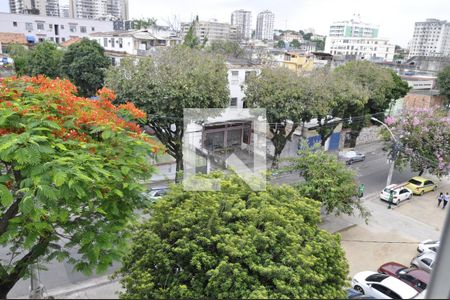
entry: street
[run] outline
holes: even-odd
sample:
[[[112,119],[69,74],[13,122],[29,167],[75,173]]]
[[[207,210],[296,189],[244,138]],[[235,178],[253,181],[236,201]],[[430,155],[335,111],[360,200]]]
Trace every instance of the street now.
[[[382,146],[381,141],[380,143],[361,146],[355,149],[366,154],[366,161],[356,163],[350,166],[357,174],[357,180],[365,185],[365,196],[371,194],[378,193],[385,187],[389,166],[386,162],[386,153],[381,150]],[[41,281],[47,290],[55,289],[66,286],[73,286],[79,283],[87,280],[103,276],[106,274],[95,274],[88,277],[78,272],[73,272],[71,264],[63,263],[59,263],[55,261],[47,266],[47,270],[40,271],[40,275]],[[13,298],[27,296],[29,291],[29,279],[19,282],[12,290],[8,296]],[[399,183],[408,180],[413,174],[407,170],[401,172],[396,170],[393,177],[393,183]],[[296,175],[286,174],[279,177],[273,181],[279,184],[289,184],[294,183],[300,179]],[[149,186],[156,187],[167,186],[168,181],[156,181]],[[106,275],[113,273],[120,265],[117,263],[107,271]],[[376,198],[376,206],[383,206],[383,212],[386,206]],[[1,248],[0,253],[4,258],[6,251]],[[355,222],[360,223],[363,221],[356,218]],[[159,174],[157,179],[162,178],[163,174]],[[373,207],[369,201],[368,206]],[[402,227],[407,224],[401,224]]]

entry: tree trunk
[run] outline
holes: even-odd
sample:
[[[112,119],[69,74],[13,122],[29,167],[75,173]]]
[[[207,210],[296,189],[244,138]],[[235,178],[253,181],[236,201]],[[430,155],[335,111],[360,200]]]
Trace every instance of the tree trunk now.
[[[349,144],[350,148],[354,148],[356,145],[357,139],[359,135],[360,131],[359,129],[358,131],[352,130],[350,133],[350,142]]]
[[[421,169],[421,170],[418,175],[418,176],[422,176],[422,174],[423,174],[425,170],[423,169]]]
[[[183,179],[183,175],[182,173],[184,169],[183,162],[183,158],[182,153],[176,156],[176,171],[175,182],[177,183],[181,183]]]

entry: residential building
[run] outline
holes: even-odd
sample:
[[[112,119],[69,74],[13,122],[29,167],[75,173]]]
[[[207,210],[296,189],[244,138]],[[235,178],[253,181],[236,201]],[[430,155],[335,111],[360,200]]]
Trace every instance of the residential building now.
[[[148,56],[155,52],[159,48],[163,48],[173,46],[181,43],[181,39],[175,35],[177,34],[169,30],[165,30],[158,27],[153,27],[155,28],[133,31],[119,31],[101,32],[90,34],[89,39],[97,41],[105,50],[105,54],[112,59],[113,66],[114,65],[120,64],[120,60],[124,57],[129,56]]]
[[[285,32],[280,35],[280,39],[286,41],[290,43],[291,42],[294,40],[299,40],[297,41],[302,42],[303,40],[303,36],[296,32],[290,31],[286,31],[288,32]]]
[[[311,71],[314,69],[314,60],[313,56],[309,55],[307,55],[295,52],[286,52],[279,56],[279,61],[280,65],[289,69],[296,72]]]
[[[395,46],[389,43],[389,39],[374,38],[346,37],[328,37],[326,40],[324,52],[336,55],[340,55],[355,59],[361,59],[375,61],[393,61],[395,52]]]
[[[78,18],[88,19],[105,20],[115,20],[120,19],[125,20],[129,19],[128,4],[128,0],[98,0],[94,1],[90,0],[70,0],[70,9],[71,17]]]
[[[415,75],[401,75],[401,78],[406,81],[413,91],[414,90],[431,90],[435,88],[436,87],[437,77],[435,76]]]
[[[244,108],[244,104],[243,99],[245,95],[243,88],[243,86],[250,75],[257,75],[261,73],[260,66],[253,64],[247,60],[243,59],[228,59],[226,64],[228,69],[228,84],[230,92],[230,102],[229,107],[236,108]]]
[[[194,33],[199,39],[202,43],[206,41],[210,42],[222,40],[237,40],[237,27],[233,26],[228,23],[221,23],[214,19],[209,21],[194,21]],[[181,24],[181,32],[183,37],[187,34],[193,22],[185,22]]]
[[[408,58],[415,56],[450,56],[450,23],[444,20],[432,19],[426,19],[426,22],[416,22],[413,37],[409,44],[409,54]]]
[[[237,10],[232,13],[231,18],[231,25],[235,26],[237,27],[238,39],[241,40],[243,40],[241,39],[247,40],[251,38],[252,29],[251,31],[252,18],[251,13],[252,12],[241,9],[242,10]]]
[[[47,11],[46,6],[46,0],[9,0],[10,9],[10,13],[19,14],[27,14],[42,15],[46,15]],[[54,2],[54,0],[53,1],[50,2]],[[54,15],[53,12],[52,15]]]
[[[0,13],[0,30],[9,33],[17,33],[25,35],[27,41],[31,44],[48,40],[58,44],[69,40],[70,39],[80,37],[88,37],[90,33],[113,31],[113,22],[109,21],[91,20],[53,17],[37,15],[12,14],[6,13]]]
[[[0,53],[5,53],[8,46],[12,44],[21,44],[25,46],[27,45],[27,42],[24,34],[16,33],[6,33],[0,32]]]
[[[274,25],[274,15],[271,11],[267,10],[260,12],[257,17],[256,30],[256,39],[261,40],[265,40],[269,41],[273,40],[274,32],[273,33]]]

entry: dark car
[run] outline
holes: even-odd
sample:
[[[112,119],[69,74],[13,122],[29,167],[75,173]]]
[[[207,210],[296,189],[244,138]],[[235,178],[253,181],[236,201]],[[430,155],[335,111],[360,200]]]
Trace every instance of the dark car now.
[[[420,292],[424,290],[427,286],[430,281],[430,274],[425,271],[415,268],[409,268],[401,264],[394,262],[388,262],[379,267],[378,272],[386,274],[397,278],[401,280],[414,288]]]
[[[361,153],[353,151],[350,151],[346,152],[340,152],[338,155],[340,159],[344,160],[347,165],[350,165],[354,163],[355,162],[364,161],[365,159],[365,155]]]
[[[350,288],[346,290],[347,292],[347,299],[375,299],[374,297],[367,295],[365,295],[358,291],[352,288]]]

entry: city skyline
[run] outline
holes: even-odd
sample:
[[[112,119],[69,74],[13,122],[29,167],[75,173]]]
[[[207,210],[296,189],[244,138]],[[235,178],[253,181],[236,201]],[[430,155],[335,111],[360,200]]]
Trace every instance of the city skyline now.
[[[252,21],[252,29],[256,28],[256,16],[260,11],[269,10],[276,14],[274,29],[288,29],[297,30],[309,28],[314,28],[317,34],[328,35],[330,26],[333,22],[351,19],[354,14],[359,14],[363,22],[379,25],[381,37],[389,39],[391,43],[406,47],[413,34],[415,22],[425,21],[428,17],[443,20],[450,20],[450,0],[432,0],[428,2],[401,0],[395,1],[379,0],[375,7],[372,1],[362,0],[343,0],[339,1],[325,0],[304,0],[299,3],[292,1],[282,0],[278,1],[260,0],[241,1],[237,0],[217,0],[213,1],[203,0],[192,1],[188,3],[181,0],[175,0],[163,2],[153,2],[150,6],[146,0],[129,0],[129,6],[130,18],[152,17],[157,19],[159,24],[165,25],[168,20],[172,21],[176,18],[179,23],[189,21],[198,15],[201,20],[216,19],[221,22],[230,22],[231,13],[236,10],[243,9],[251,11],[254,17]],[[9,12],[9,0],[0,0],[0,11]]]

